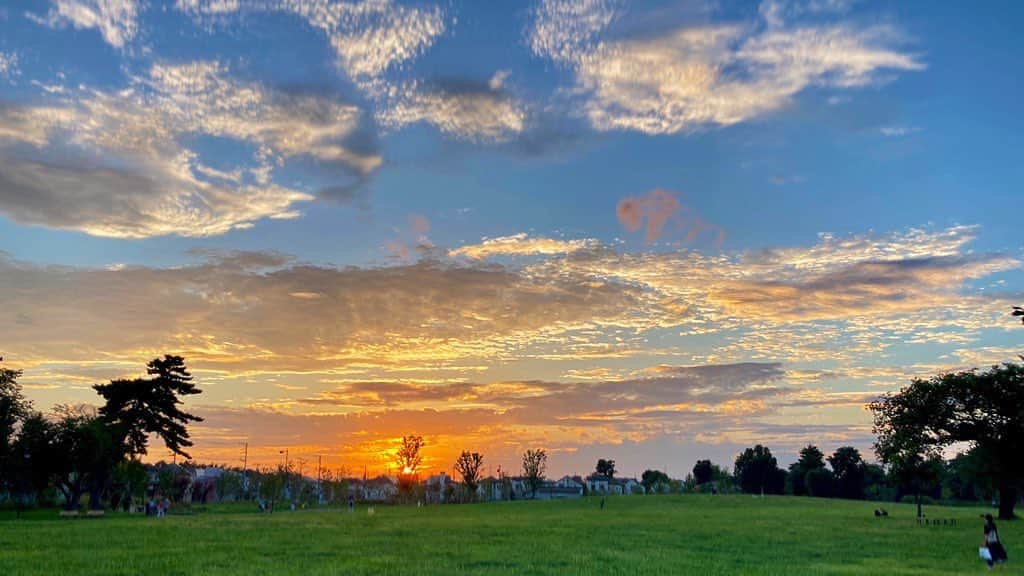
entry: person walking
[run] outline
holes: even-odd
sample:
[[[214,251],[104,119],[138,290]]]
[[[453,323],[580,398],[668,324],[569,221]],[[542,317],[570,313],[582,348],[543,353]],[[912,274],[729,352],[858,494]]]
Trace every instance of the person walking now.
[[[999,537],[998,531],[991,514],[986,514],[984,517],[986,521],[984,528],[983,548],[987,549],[988,553],[985,559],[990,569],[995,565],[1000,565],[1006,562],[1008,558],[1007,553]]]

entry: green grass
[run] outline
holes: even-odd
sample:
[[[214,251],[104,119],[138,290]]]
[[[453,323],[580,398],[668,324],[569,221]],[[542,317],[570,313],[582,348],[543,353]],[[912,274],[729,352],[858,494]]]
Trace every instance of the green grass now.
[[[264,515],[250,512],[250,505],[213,507],[204,512],[161,519],[113,514],[101,519],[58,519],[55,511],[37,511],[18,521],[9,512],[0,519],[0,575],[40,574],[67,576],[83,574],[128,575],[286,574],[307,576],[345,574],[745,574],[918,574],[925,575],[986,573],[986,567],[977,555],[984,509],[927,507],[929,517],[958,518],[958,527],[918,527],[912,505],[886,504],[892,517],[878,520],[871,514],[877,503],[804,498],[689,495],[609,498],[603,511],[594,500],[415,507],[378,506],[372,517],[362,507],[354,514],[339,510],[310,510]],[[1024,574],[1016,557],[1024,540],[1024,522],[1002,522],[999,529],[1012,557],[1003,574]]]

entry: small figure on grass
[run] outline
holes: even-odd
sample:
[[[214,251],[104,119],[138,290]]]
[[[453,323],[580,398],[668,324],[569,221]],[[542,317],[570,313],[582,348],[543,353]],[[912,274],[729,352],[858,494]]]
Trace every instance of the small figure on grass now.
[[[1004,564],[1008,558],[1007,553],[999,537],[997,528],[991,514],[986,514],[984,517],[986,521],[984,528],[984,537],[982,546],[979,550],[979,554],[986,562],[991,570],[992,566]]]
[[[354,508],[355,504],[354,496],[350,494],[348,497],[347,505],[348,503],[348,509],[350,513],[354,512]]]
[[[599,506],[601,510],[603,510],[605,506],[605,498],[603,495],[600,501],[600,505]]]

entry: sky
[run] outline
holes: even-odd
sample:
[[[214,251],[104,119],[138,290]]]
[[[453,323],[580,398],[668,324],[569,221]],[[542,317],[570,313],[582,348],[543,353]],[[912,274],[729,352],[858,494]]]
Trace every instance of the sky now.
[[[523,450],[542,447],[549,452],[549,475],[586,474],[599,458],[613,458],[626,476],[656,467],[681,478],[699,457],[729,466],[742,448],[762,442],[785,464],[808,442],[828,451],[851,444],[871,457],[871,417],[864,404],[921,376],[1015,360],[1024,347],[1024,329],[1008,313],[1024,300],[1020,183],[1024,180],[1018,22],[1024,14],[1020,2],[968,3],[766,0],[760,2],[577,0],[399,2],[390,0],[15,0],[0,7],[0,326],[0,351],[38,408],[98,401],[91,384],[142,374],[147,360],[167,352],[184,355],[203,393],[185,404],[205,421],[192,427],[195,460],[239,465],[246,442],[249,464],[275,466],[286,448],[293,463],[368,474],[387,473],[400,436],[417,433],[426,439],[424,472],[449,471],[460,450],[483,452],[488,473],[516,473]],[[156,442],[148,458],[169,458]]]

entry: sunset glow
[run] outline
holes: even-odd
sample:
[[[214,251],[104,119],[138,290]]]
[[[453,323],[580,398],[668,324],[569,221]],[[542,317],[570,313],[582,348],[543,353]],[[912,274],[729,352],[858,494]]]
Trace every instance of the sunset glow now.
[[[870,458],[873,435],[865,403],[920,376],[1018,359],[1024,333],[1009,311],[1024,302],[1020,118],[1009,17],[993,13],[971,15],[987,45],[955,42],[968,6],[767,0],[751,3],[532,0],[528,3],[177,0],[173,2],[22,1],[0,12],[0,351],[37,407],[98,402],[92,384],[144,374],[146,362],[167,352],[184,356],[202,394],[188,398],[195,461],[235,465],[270,466],[291,462],[355,475],[449,473],[463,449],[484,454],[484,474],[517,473],[525,449],[545,448],[551,476],[592,471],[597,458],[613,458],[624,476],[655,467],[682,478],[699,457],[730,465],[743,447],[765,442],[784,464],[810,441],[827,451],[852,444]],[[398,443],[411,433],[425,438],[423,465],[415,470],[395,462]],[[157,442],[147,459],[171,458]]]

